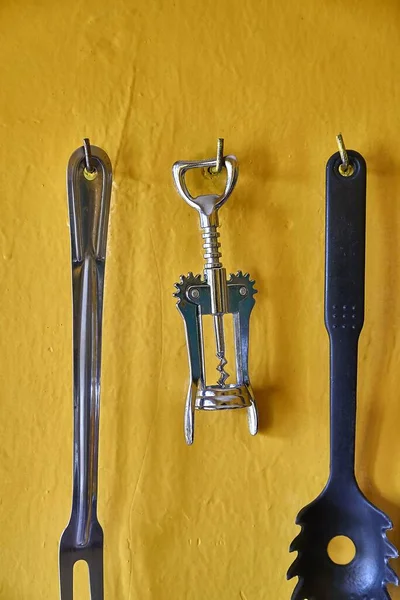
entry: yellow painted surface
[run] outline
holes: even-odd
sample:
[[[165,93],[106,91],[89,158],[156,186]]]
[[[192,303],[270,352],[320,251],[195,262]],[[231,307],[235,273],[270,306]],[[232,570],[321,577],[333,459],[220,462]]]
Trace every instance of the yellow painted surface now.
[[[398,530],[390,538],[400,545],[400,302],[400,86],[400,6],[396,0],[269,2],[222,0],[55,2],[48,0],[4,0],[1,5],[0,184],[1,301],[0,328],[0,599],[49,600],[58,596],[57,550],[59,537],[70,513],[72,411],[70,249],[64,178],[67,159],[85,135],[109,152],[115,177],[110,225],[105,296],[99,511],[105,534],[106,598],[121,600],[236,600],[289,599],[294,582],[286,582],[285,573],[292,559],[286,549],[296,533],[295,514],[322,489],[328,469],[328,340],[323,323],[324,167],[335,148],[335,134],[341,130],[348,146],[363,152],[368,164],[367,317],[361,341],[357,470],[361,485],[372,500],[391,515]],[[226,137],[226,150],[239,156],[241,172],[236,191],[221,212],[223,255],[227,270],[247,269],[257,280],[257,304],[252,316],[251,375],[260,410],[261,432],[255,439],[248,434],[245,413],[197,414],[195,446],[186,448],[181,427],[188,371],[183,326],[171,294],[179,274],[202,269],[197,215],[174,192],[170,170],[173,161],[213,156],[217,135]],[[76,597],[89,599],[84,572],[79,572]]]

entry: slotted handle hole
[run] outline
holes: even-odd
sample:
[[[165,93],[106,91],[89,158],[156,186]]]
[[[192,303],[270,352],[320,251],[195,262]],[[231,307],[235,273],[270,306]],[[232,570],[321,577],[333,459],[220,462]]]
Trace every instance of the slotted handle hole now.
[[[97,177],[98,173],[96,169],[95,168],[91,171],[88,171],[85,166],[83,172],[84,173],[84,177],[89,181],[93,181]]]
[[[356,547],[353,541],[348,537],[343,535],[339,535],[332,538],[329,543],[327,547],[327,552],[329,557],[335,564],[340,565],[346,565],[350,563],[355,557],[356,553]]]

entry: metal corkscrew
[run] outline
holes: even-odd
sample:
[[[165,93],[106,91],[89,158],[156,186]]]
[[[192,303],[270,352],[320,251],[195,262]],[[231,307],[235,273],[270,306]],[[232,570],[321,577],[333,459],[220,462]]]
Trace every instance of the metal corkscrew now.
[[[184,320],[186,332],[190,372],[190,379],[185,408],[184,426],[186,442],[192,445],[194,437],[194,410],[214,410],[246,408],[248,412],[248,421],[250,433],[256,435],[258,427],[257,411],[248,371],[249,321],[251,312],[255,303],[254,296],[256,292],[253,279],[239,271],[227,279],[226,271],[222,264],[219,239],[219,210],[231,195],[237,181],[239,171],[236,157],[231,155],[223,157],[222,152],[214,159],[194,161],[177,161],[173,167],[173,178],[177,191],[186,202],[198,211],[202,233],[204,254],[204,277],[190,273],[186,276],[181,276],[179,283],[175,284],[177,291],[174,295],[178,298],[177,307]],[[220,195],[212,194],[193,197],[188,190],[185,177],[188,170],[198,168],[219,171],[223,164],[226,170],[226,179],[224,192]],[[216,385],[206,385],[205,360],[202,320],[202,315],[212,315],[213,321],[219,377]],[[227,383],[228,376],[224,324],[224,317],[228,314],[233,314],[235,360],[236,366],[236,383]]]

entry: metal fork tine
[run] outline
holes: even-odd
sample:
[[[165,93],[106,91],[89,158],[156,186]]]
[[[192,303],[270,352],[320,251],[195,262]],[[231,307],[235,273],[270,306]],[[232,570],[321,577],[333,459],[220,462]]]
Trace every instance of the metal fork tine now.
[[[70,560],[67,555],[62,555],[59,562],[60,578],[60,594],[61,600],[73,600],[73,573],[74,561]]]
[[[104,596],[104,588],[103,565],[103,561],[101,556],[100,560],[95,560],[96,564],[89,564],[90,589],[91,595],[91,600],[103,600]]]

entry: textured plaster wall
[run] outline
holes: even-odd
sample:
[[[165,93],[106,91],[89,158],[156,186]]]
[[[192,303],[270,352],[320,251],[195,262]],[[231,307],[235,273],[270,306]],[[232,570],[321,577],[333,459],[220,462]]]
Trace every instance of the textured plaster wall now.
[[[328,465],[328,341],[323,322],[324,166],[335,149],[335,134],[341,130],[348,145],[364,153],[368,163],[367,317],[361,341],[357,469],[362,488],[374,502],[391,514],[397,529],[390,538],[400,544],[400,441],[399,437],[400,293],[400,4],[394,0],[269,2],[220,0],[56,2],[48,0],[3,0],[0,6],[0,198],[0,309],[0,598],[6,600],[51,600],[58,596],[57,548],[59,536],[69,517],[71,486],[72,403],[70,252],[64,179],[67,160],[85,135],[108,151],[115,170],[107,264],[104,327],[99,511],[105,534],[106,598],[133,600],[288,600],[294,584],[285,580],[289,541],[296,535],[295,514],[324,486]],[[252,319],[251,374],[260,409],[261,434],[251,439],[243,412],[197,415],[195,446],[185,447],[182,429],[187,363],[183,327],[171,293],[179,274],[202,269],[197,214],[175,194],[169,169],[175,160],[213,156],[218,135],[226,138],[226,151],[237,154],[242,168],[237,189],[221,212],[223,255],[227,270],[247,269],[256,279],[259,292]],[[89,599],[85,571],[79,568],[76,589],[79,600]]]

